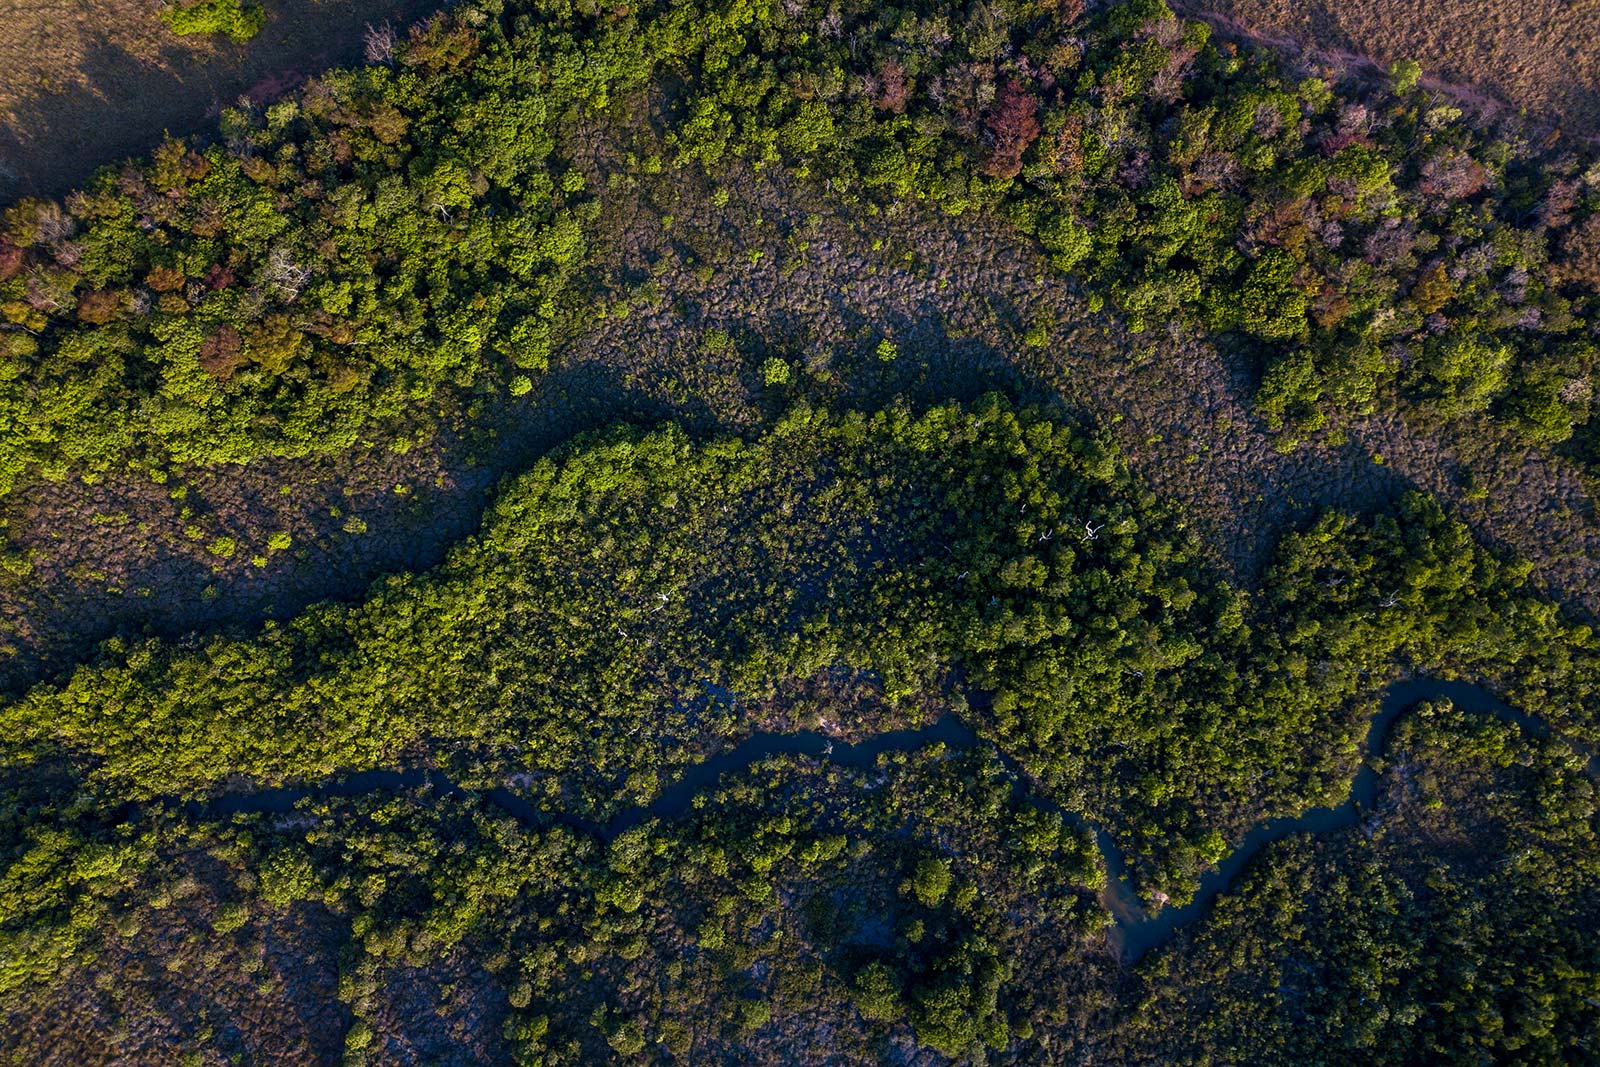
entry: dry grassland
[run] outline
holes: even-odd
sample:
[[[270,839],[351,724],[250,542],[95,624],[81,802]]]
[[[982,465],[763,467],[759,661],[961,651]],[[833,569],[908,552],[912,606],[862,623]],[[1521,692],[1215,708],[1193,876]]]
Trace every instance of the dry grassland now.
[[[60,195],[79,183],[99,166],[147,152],[168,131],[178,136],[208,131],[219,111],[247,93],[260,99],[279,95],[308,75],[362,57],[364,27],[369,23],[408,24],[443,6],[440,0],[263,0],[269,16],[265,30],[244,46],[211,35],[176,37],[160,17],[161,0],[0,0],[0,204],[22,195]]]
[[[1174,6],[1190,16],[1209,15],[1224,26],[1287,48],[1325,55],[1336,62],[1365,56],[1385,65],[1401,57],[1417,59],[1433,86],[1459,86],[1462,98],[1490,111],[1526,111],[1536,122],[1562,130],[1569,138],[1600,138],[1600,0],[1343,0],[1339,3],[1270,0],[1175,0]]]

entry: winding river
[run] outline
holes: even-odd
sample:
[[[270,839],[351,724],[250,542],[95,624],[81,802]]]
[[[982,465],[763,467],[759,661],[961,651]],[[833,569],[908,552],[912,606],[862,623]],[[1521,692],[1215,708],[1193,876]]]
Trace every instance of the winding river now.
[[[1228,856],[1201,878],[1200,887],[1189,904],[1147,912],[1132,884],[1124,857],[1110,834],[1078,814],[1035,796],[1032,800],[1093,834],[1109,875],[1100,899],[1114,919],[1109,940],[1130,962],[1169,939],[1177,929],[1201,917],[1262,848],[1297,832],[1322,833],[1352,826],[1375,801],[1378,777],[1370,762],[1382,753],[1395,720],[1422,701],[1447,700],[1467,711],[1513,722],[1535,736],[1549,735],[1544,722],[1514,709],[1477,685],[1420,677],[1397,682],[1386,690],[1366,736],[1364,764],[1354,779],[1348,797],[1336,807],[1313,808],[1297,816],[1271,819],[1252,829]],[[506,787],[487,790],[489,800],[526,825],[542,827],[559,824],[607,841],[649,819],[673,820],[687,813],[697,795],[715,786],[720,778],[776,755],[800,755],[858,768],[872,768],[881,754],[941,743],[958,750],[980,745],[976,732],[948,714],[931,725],[917,729],[889,731],[854,744],[833,740],[818,732],[755,733],[731,750],[693,765],[652,803],[624,810],[604,824],[540,808]],[[371,770],[313,786],[287,786],[190,803],[186,809],[197,818],[241,813],[291,812],[300,801],[314,797],[345,797],[431,785],[441,797],[472,795],[440,771],[415,768],[406,770]],[[1019,790],[1026,789],[1027,777],[1011,757],[999,754]],[[1600,756],[1589,760],[1589,773],[1600,773]]]

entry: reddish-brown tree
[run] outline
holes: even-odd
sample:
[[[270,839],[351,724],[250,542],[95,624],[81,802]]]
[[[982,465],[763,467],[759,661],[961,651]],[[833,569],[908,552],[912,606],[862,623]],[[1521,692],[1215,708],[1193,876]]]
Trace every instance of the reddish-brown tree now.
[[[1041,132],[1037,116],[1038,101],[1016,79],[1008,79],[1000,89],[986,122],[990,143],[989,153],[983,164],[984,173],[999,180],[1013,177],[1022,170],[1022,156]]]

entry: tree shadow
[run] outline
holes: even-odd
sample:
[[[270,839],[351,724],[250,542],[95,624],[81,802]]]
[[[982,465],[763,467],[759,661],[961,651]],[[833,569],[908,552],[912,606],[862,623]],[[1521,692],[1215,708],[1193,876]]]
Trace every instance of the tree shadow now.
[[[375,491],[347,504],[366,524],[362,536],[320,536],[295,542],[294,561],[266,571],[235,568],[218,574],[207,560],[161,552],[137,559],[119,578],[119,587],[154,589],[153,596],[111,595],[101,576],[62,580],[25,608],[30,624],[47,640],[0,663],[0,693],[17,694],[38,683],[58,678],[109,638],[199,641],[212,634],[253,632],[268,620],[286,621],[316,602],[359,603],[384,576],[429,570],[443,563],[455,545],[478,530],[486,509],[503,484],[542,456],[580,436],[623,424],[651,427],[673,420],[703,434],[713,431],[715,418],[703,404],[692,403],[675,408],[630,386],[612,369],[584,361],[552,370],[529,397],[506,403],[468,436],[445,433],[432,446],[451,478],[406,496]],[[254,463],[252,484],[332,482],[336,492],[342,469],[337,458]],[[231,523],[271,528],[272,511],[221,498],[228,491],[225,478],[212,497],[201,491],[186,498],[198,518],[212,510],[230,510]],[[112,499],[113,509],[127,503]]]
[[[51,79],[66,85],[58,91],[32,90],[7,100],[0,94],[0,108],[12,112],[0,122],[0,202],[24,196],[60,196],[81,184],[99,169],[148,152],[164,135],[204,137],[214,131],[216,115],[243,96],[274,97],[328,68],[364,62],[365,25],[387,21],[404,27],[448,5],[437,0],[267,0],[268,26],[255,38],[240,46],[218,39],[169,37],[150,47],[148,26],[98,23],[83,32],[82,58],[72,70],[50,71]]]

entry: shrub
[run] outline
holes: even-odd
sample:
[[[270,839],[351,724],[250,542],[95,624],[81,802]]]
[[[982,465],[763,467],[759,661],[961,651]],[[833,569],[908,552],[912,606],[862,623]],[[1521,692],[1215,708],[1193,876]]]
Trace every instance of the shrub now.
[[[245,4],[238,0],[196,0],[186,5],[179,3],[169,4],[161,14],[176,35],[185,36],[194,34],[217,33],[225,34],[236,43],[243,43],[254,37],[265,25],[265,10],[259,4]]]
[[[1407,93],[1414,89],[1420,80],[1423,71],[1421,66],[1416,60],[1407,58],[1395,61],[1391,66],[1389,71],[1395,91],[1402,94]]]
[[[627,1056],[636,1054],[644,1049],[646,1042],[641,1026],[637,1022],[629,1020],[623,1023],[607,1034],[607,1041],[613,1050],[622,1055]]]
[[[776,357],[770,357],[763,363],[763,381],[770,386],[787,385],[791,379],[791,368],[787,362]]]
[[[881,961],[874,961],[862,969],[856,976],[852,984],[852,1001],[864,1018],[880,1021],[891,1021],[897,1019],[904,1009],[900,996],[901,985],[899,977],[888,965]]]
[[[910,887],[915,896],[924,906],[935,907],[941,903],[949,889],[952,881],[952,872],[948,861],[930,857],[920,861],[910,882]]]

